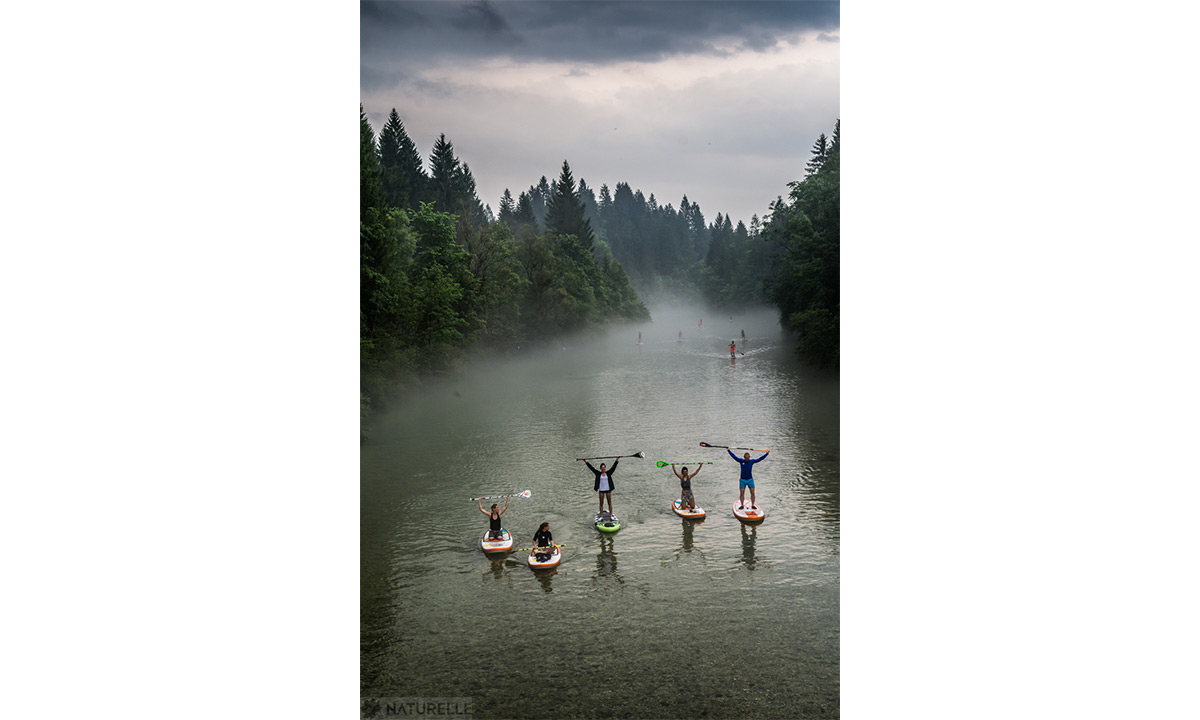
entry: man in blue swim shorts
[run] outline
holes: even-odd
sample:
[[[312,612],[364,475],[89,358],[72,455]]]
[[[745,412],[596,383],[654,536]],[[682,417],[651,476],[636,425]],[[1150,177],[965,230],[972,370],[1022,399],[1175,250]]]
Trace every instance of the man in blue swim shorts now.
[[[751,495],[751,509],[757,509],[755,502],[755,487],[752,475],[752,466],[767,457],[769,450],[765,452],[759,458],[751,460],[748,452],[744,454],[744,458],[738,458],[732,451],[727,448],[727,451],[731,457],[741,465],[740,479],[739,484],[739,505],[744,507],[744,497],[746,488],[749,487]]]

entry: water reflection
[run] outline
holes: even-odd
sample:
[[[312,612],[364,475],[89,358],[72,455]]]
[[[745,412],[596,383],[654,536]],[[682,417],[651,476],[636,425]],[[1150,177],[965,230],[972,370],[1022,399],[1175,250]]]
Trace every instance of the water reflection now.
[[[742,542],[742,557],[741,562],[750,570],[755,569],[757,563],[755,555],[756,547],[756,535],[757,525],[750,525],[743,522],[741,526]]]
[[[703,563],[706,559],[702,549],[694,545],[693,534],[697,523],[684,519],[681,521],[682,529],[682,533],[680,545],[673,553],[673,560],[669,561],[663,561],[662,566],[666,567],[668,564],[679,561],[684,554],[689,554],[694,551],[700,558]]]
[[[615,577],[619,582],[624,582],[617,573],[617,555],[614,549],[614,537],[608,535],[599,537],[599,552],[596,557],[596,564],[597,572],[595,577],[599,578],[611,575]]]

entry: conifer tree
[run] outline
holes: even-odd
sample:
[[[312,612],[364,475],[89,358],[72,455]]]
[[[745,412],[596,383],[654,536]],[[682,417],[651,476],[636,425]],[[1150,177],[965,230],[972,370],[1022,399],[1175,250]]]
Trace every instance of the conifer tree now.
[[[430,172],[429,197],[435,204],[435,210],[441,212],[450,212],[455,205],[454,201],[462,182],[462,171],[459,161],[455,156],[452,143],[442,133],[434,144],[430,158]]]
[[[512,228],[516,225],[516,205],[509,189],[505,188],[504,192],[500,201],[498,221]]]
[[[827,136],[822,132],[818,139],[814,144],[812,152],[813,158],[806,164],[807,175],[811,175],[819,171],[824,164],[828,155],[829,150]]]
[[[543,175],[536,186],[529,187],[529,193],[533,211],[539,227],[546,227],[546,211],[551,195],[551,189],[547,178]]]
[[[561,235],[574,235],[585,249],[591,252],[595,239],[595,235],[588,220],[584,217],[585,207],[575,189],[575,185],[568,162],[564,160],[559,178],[556,183],[555,192],[551,197],[547,210],[546,223],[547,230]]]
[[[359,222],[367,221],[367,208],[384,208],[383,185],[380,180],[379,149],[375,144],[375,131],[371,129],[371,125],[361,103],[358,107],[359,134],[358,196],[359,202]]]
[[[518,227],[523,227],[531,229],[535,234],[538,229],[537,222],[533,208],[531,195],[527,192],[522,192],[518,197],[515,216]]]
[[[422,160],[414,142],[408,135],[395,108],[393,108],[385,125],[380,134],[379,144],[384,197],[390,206],[405,209],[415,209],[424,191],[424,186],[428,179],[424,172]]]

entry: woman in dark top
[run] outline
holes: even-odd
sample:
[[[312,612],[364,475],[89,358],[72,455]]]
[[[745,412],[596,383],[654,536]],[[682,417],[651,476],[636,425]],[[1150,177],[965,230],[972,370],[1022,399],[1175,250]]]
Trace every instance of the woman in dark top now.
[[[554,544],[548,522],[543,522],[539,527],[533,538],[534,546],[540,550],[545,547],[545,552],[535,552],[536,558],[540,561],[548,560],[551,556]]]
[[[479,499],[479,508],[482,513],[489,516],[490,522],[489,539],[498,539],[502,537],[502,525],[500,517],[507,509],[509,500],[509,496],[505,495],[505,505],[503,509],[499,509],[497,504],[492,505],[490,511],[483,509],[481,499]]]
[[[611,492],[615,487],[612,477],[621,456],[617,456],[611,468],[606,469],[605,463],[601,463],[599,471],[594,467],[585,458],[584,461],[587,466],[595,475],[594,491],[599,492],[599,512],[603,514],[605,501],[607,499],[610,516],[613,512],[611,497]]]
[[[672,470],[680,480],[681,494],[680,507],[683,509],[695,510],[695,504],[691,486],[691,480],[700,470],[701,466],[698,465],[697,469],[689,477],[689,471],[686,466],[682,467],[682,474],[675,470],[675,465],[671,464]]]

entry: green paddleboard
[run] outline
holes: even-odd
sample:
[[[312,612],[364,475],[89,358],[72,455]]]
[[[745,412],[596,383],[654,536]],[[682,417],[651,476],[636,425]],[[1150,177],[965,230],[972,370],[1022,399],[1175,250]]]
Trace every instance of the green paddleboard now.
[[[619,519],[614,515],[610,515],[606,517],[599,513],[594,518],[595,526],[599,531],[609,533],[616,533],[621,527]]]

